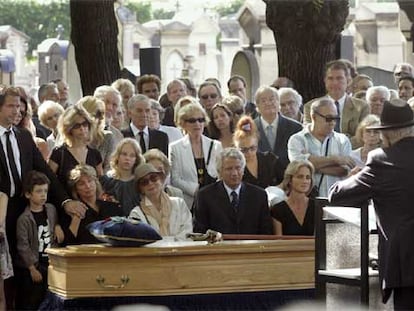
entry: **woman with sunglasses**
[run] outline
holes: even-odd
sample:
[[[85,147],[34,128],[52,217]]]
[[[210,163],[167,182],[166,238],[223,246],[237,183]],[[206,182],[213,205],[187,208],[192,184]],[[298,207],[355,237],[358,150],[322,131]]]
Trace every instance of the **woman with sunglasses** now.
[[[135,207],[130,213],[130,217],[135,218],[154,227],[162,237],[174,237],[179,240],[185,239],[187,233],[192,232],[192,217],[190,211],[182,198],[174,197],[170,197],[164,190],[163,181],[165,177],[163,173],[155,169],[153,165],[146,163],[137,166],[135,173],[137,189],[141,195],[141,200],[140,205]]]
[[[48,163],[52,170],[58,177],[61,182],[67,187],[67,180],[69,172],[78,164],[88,164],[96,169],[98,176],[103,175],[102,161],[102,157],[99,151],[96,149],[89,147],[91,139],[93,127],[93,121],[88,113],[83,107],[83,106],[78,103],[67,108],[61,117],[58,122],[58,130],[62,140],[62,144],[54,148],[50,156]]]
[[[105,103],[101,100],[95,97],[91,96],[85,96],[78,101],[78,105],[79,104],[84,107],[86,111],[90,114],[94,123],[91,142],[90,140],[89,146],[98,150],[101,154],[103,161],[103,169],[106,173],[110,168],[110,158],[112,154],[115,147],[115,142],[113,133],[109,130],[105,130]]]
[[[210,121],[208,125],[208,129],[209,137],[220,141],[223,148],[229,147],[233,147],[233,134],[234,130],[233,117],[232,113],[228,107],[223,104],[219,103],[214,105],[210,112],[209,119],[210,117]]]
[[[199,86],[198,95],[200,103],[208,114],[211,110],[214,105],[220,102],[222,98],[221,93],[219,86],[215,83],[211,81],[205,81]]]
[[[259,135],[254,120],[249,116],[243,116],[236,125],[236,129],[233,137],[235,146],[244,154],[246,161],[246,165],[243,177],[243,181],[265,188],[277,185],[283,180],[283,167],[276,155],[271,152],[262,152],[258,151],[258,145]]]
[[[206,113],[200,105],[194,104],[190,104],[183,107],[179,110],[178,117],[179,126],[184,130],[185,136],[181,139],[171,144],[169,150],[169,158],[171,165],[171,184],[176,187],[180,188],[183,192],[185,201],[188,207],[192,207],[194,197],[198,189],[215,181],[217,177],[216,162],[216,158],[221,151],[222,147],[220,142],[209,138],[203,135],[204,128],[206,120]]]

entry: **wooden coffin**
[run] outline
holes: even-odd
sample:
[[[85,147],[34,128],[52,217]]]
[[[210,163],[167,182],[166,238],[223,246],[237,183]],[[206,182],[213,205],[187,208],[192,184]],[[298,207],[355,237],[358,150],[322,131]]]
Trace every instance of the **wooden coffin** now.
[[[48,274],[49,290],[65,298],[113,296],[153,296],[240,292],[314,288],[314,239],[299,239],[297,240],[280,240],[226,241],[214,244],[203,242],[159,242],[139,248],[118,248],[102,245],[84,245],[61,248],[49,249],[49,270]]]

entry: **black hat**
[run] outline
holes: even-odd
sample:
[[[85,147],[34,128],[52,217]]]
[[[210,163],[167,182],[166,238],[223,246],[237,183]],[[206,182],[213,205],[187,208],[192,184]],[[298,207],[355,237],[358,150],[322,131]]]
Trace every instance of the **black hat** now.
[[[380,125],[369,126],[365,129],[372,130],[384,130],[401,128],[408,127],[414,125],[414,115],[413,111],[406,101],[399,99],[393,99],[390,101],[385,101],[383,109],[380,119],[381,121]]]

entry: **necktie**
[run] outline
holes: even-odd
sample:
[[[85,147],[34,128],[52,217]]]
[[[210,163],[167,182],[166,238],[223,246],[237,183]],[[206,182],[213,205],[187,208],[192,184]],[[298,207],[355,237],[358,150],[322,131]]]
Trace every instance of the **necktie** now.
[[[139,137],[139,141],[142,151],[142,153],[145,153],[146,151],[146,147],[144,137],[144,133],[145,132],[141,131],[139,133],[140,139]]]
[[[233,210],[237,210],[239,202],[238,196],[236,192],[234,191],[232,191],[231,194],[231,206],[235,209]]]
[[[266,135],[270,146],[272,149],[275,142],[275,138],[273,132],[273,127],[272,125],[268,125],[266,128]]]
[[[13,153],[13,150],[11,145],[10,136],[11,132],[10,130],[5,132],[6,136],[6,143],[7,155],[9,163],[11,174],[12,179],[15,186],[15,195],[20,195],[21,190],[21,186],[20,177],[17,168]]]
[[[336,120],[335,129],[333,129],[337,132],[340,132],[340,120],[338,120],[337,122]],[[340,109],[339,102],[337,101],[335,101],[336,111],[337,109],[337,115],[340,116]]]

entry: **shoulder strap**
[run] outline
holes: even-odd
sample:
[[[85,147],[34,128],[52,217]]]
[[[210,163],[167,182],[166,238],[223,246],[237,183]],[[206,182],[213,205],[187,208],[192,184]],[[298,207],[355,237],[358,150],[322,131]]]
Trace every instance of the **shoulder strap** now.
[[[210,161],[212,149],[214,144],[214,140],[212,140],[210,144],[210,145],[207,158],[206,166],[208,166],[208,165]]]
[[[325,153],[325,158],[328,154],[328,150],[330,141],[330,139],[329,137],[326,144]],[[325,174],[322,174],[318,185],[318,186],[317,190],[318,188],[318,192],[320,188]]]

